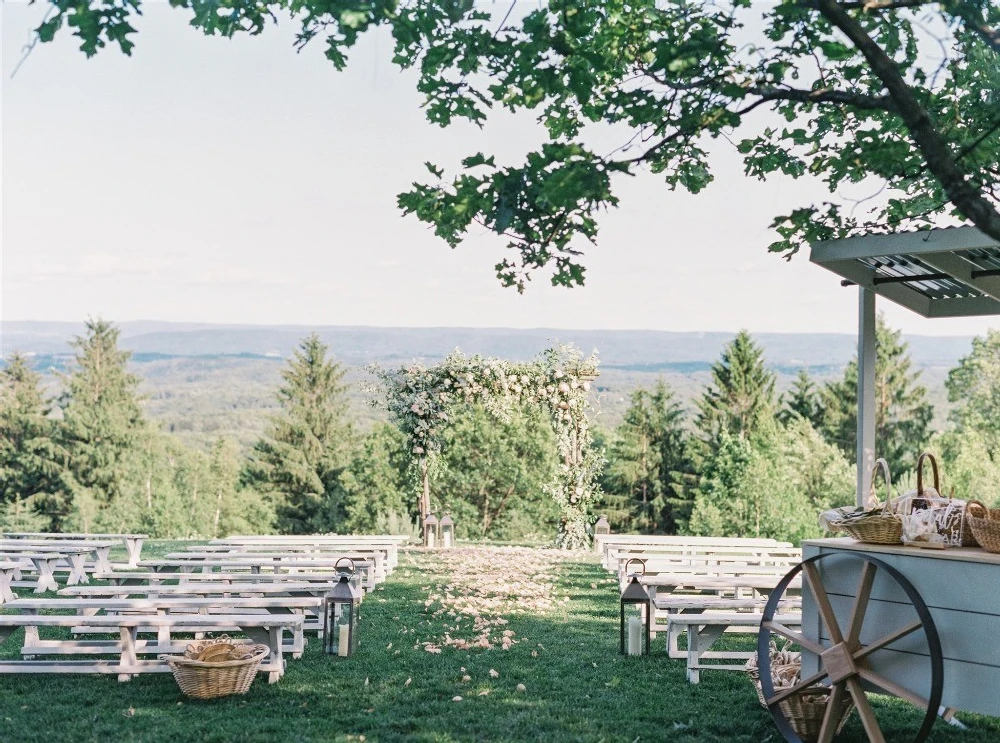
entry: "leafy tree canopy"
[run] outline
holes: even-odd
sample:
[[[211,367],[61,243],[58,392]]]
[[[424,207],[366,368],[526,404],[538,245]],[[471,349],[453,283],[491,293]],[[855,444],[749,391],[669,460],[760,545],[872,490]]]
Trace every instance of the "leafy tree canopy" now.
[[[978,337],[973,340],[971,353],[962,358],[958,366],[950,371],[946,383],[949,401],[958,404],[950,415],[960,428],[979,432],[993,450],[1000,448],[1000,331],[991,328],[984,337]]]
[[[570,286],[584,283],[583,248],[598,237],[597,213],[616,204],[615,178],[647,169],[662,176],[669,188],[699,192],[713,180],[707,144],[720,138],[735,144],[750,176],[817,176],[830,189],[829,201],[802,205],[773,219],[780,238],[770,249],[790,255],[807,241],[842,236],[859,229],[885,231],[926,226],[943,215],[954,215],[1000,240],[997,185],[1000,168],[1000,6],[990,0],[785,0],[770,4],[741,0],[724,3],[645,0],[551,0],[522,14],[514,3],[494,14],[471,0],[228,0],[170,0],[190,13],[191,25],[210,35],[257,34],[289,13],[299,25],[297,44],[325,43],[325,56],[340,70],[363,33],[382,25],[394,40],[393,61],[402,69],[414,69],[429,120],[444,127],[459,119],[485,125],[490,109],[532,110],[548,138],[518,164],[506,165],[483,153],[469,155],[453,177],[428,162],[432,178],[398,197],[402,209],[429,223],[453,247],[482,226],[508,238],[512,256],[495,266],[501,282],[522,290],[534,270],[550,267],[553,283]],[[111,43],[130,54],[141,0],[52,0],[54,10],[38,28],[39,40],[49,42],[62,27],[69,27],[88,57]],[[621,146],[608,154],[588,147],[588,128],[599,123],[622,133]],[[862,184],[878,197],[850,203],[839,191],[851,184]]]

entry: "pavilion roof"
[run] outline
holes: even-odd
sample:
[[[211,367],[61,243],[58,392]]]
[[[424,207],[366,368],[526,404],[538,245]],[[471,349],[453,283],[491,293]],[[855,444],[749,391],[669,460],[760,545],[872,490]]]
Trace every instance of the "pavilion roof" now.
[[[974,227],[964,226],[903,233],[868,235],[818,242],[812,245],[810,260],[842,277],[844,285],[856,284],[928,318],[986,315],[1000,315],[1000,243]]]

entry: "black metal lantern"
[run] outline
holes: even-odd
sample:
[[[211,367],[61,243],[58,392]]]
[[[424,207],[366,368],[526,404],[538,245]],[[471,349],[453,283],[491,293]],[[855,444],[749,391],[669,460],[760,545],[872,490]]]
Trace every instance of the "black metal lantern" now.
[[[601,515],[594,526],[594,535],[606,535],[610,534],[610,525],[605,515]]]
[[[324,623],[324,644],[326,653],[343,657],[351,656],[356,650],[358,642],[358,619],[360,599],[360,591],[351,585],[350,579],[345,573],[326,597]]]
[[[343,556],[336,561],[335,565],[335,569],[338,578],[346,576],[350,584],[358,592],[359,596],[363,597],[361,575],[357,570],[355,561],[351,557]],[[349,563],[349,567],[342,565],[345,561]]]
[[[454,521],[448,513],[445,513],[440,521],[439,527],[440,531],[440,544],[442,548],[449,549],[453,547],[455,542],[454,527]]]
[[[620,632],[620,653],[631,655],[649,654],[651,639],[652,605],[649,594],[639,581],[639,574],[632,572],[630,581],[621,595]],[[645,563],[637,558],[627,562],[625,568],[627,576],[629,565],[634,562],[639,563],[645,573]]]
[[[434,548],[436,544],[438,520],[433,513],[428,513],[425,517],[423,526],[424,534],[424,546],[430,548]]]

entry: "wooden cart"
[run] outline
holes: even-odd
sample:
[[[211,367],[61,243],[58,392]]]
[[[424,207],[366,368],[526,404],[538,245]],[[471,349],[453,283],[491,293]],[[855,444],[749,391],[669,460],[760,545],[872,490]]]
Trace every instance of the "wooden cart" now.
[[[865,690],[885,693],[910,701],[925,712],[914,741],[925,740],[939,713],[960,710],[1000,716],[1000,647],[994,642],[1000,621],[1000,594],[994,588],[1000,557],[977,548],[956,548],[939,551],[912,547],[863,544],[849,538],[806,541],[803,545],[803,562],[786,576],[765,609],[758,651],[763,695],[782,734],[790,741],[800,741],[781,710],[780,701],[818,682],[832,689],[819,741],[832,741],[840,716],[835,712],[846,694],[853,700],[869,740],[878,743],[887,740]],[[802,646],[802,680],[796,687],[776,692],[769,676],[769,642],[783,637]],[[802,631],[790,629],[773,620],[783,588],[802,575]]]

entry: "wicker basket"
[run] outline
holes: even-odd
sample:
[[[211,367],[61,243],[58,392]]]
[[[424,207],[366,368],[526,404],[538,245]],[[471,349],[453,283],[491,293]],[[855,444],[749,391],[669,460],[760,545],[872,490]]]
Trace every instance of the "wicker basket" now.
[[[896,500],[896,511],[902,513],[904,520],[912,511],[929,510],[950,507],[947,511],[940,511],[939,514],[945,514],[937,519],[938,532],[944,537],[947,544],[955,546],[970,547],[979,546],[966,517],[965,506],[958,507],[962,502],[942,495],[939,470],[937,461],[933,454],[925,452],[919,455],[917,462],[917,483],[916,490],[908,492]],[[933,486],[929,489],[925,488],[923,478],[924,464],[927,460],[931,463],[933,475]]]
[[[989,509],[982,502],[975,500],[970,500],[967,505],[965,518],[980,546],[985,550],[992,553],[1000,553],[1000,509]]]
[[[887,495],[884,505],[860,515],[845,517],[843,521],[836,523],[836,528],[847,533],[859,542],[878,544],[902,544],[902,517],[891,509],[891,481],[888,466],[885,460],[880,458],[876,462],[872,472],[871,483],[871,492],[874,497],[876,474],[881,471],[887,486]]]
[[[830,687],[815,685],[798,694],[793,695],[779,702],[778,707],[796,734],[805,743],[814,743],[818,740],[829,701]],[[800,654],[791,652],[787,650],[777,651],[772,642],[771,657],[771,674],[775,693],[790,688],[799,682],[801,670]],[[747,670],[754,683],[759,702],[763,707],[767,706],[763,696],[756,656],[753,656],[747,664]],[[853,701],[848,693],[842,696],[840,715],[836,733],[841,731],[854,706]]]
[[[184,656],[161,655],[160,659],[167,662],[181,691],[189,698],[208,699],[232,695],[241,695],[248,692],[261,661],[268,656],[270,650],[268,645],[245,643],[224,637],[214,640],[209,640],[189,645]]]

